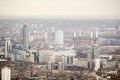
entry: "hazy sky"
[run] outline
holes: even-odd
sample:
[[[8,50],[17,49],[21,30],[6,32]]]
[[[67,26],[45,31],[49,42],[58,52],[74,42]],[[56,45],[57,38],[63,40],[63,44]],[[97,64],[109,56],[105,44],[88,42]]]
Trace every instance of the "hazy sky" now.
[[[77,17],[81,17],[85,18],[83,17],[90,18],[88,17],[99,18],[120,18],[120,0],[0,0],[0,16],[66,16]]]

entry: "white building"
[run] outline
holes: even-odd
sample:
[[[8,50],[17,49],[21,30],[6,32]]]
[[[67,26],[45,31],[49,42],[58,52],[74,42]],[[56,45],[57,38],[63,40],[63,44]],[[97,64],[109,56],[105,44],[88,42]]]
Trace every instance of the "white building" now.
[[[78,32],[74,31],[74,35],[73,35],[75,39],[77,37],[77,33]]]
[[[80,30],[79,32],[79,37],[81,37],[82,36],[82,32]]]
[[[54,27],[51,27],[51,31],[54,32],[55,31]]]
[[[98,59],[95,59],[95,66],[94,70],[97,71],[100,67],[100,59],[96,58]]]
[[[58,70],[64,70],[64,67],[62,62],[58,62]]]
[[[29,36],[29,40],[31,43],[34,39],[32,35]]]
[[[44,37],[47,42],[48,39],[48,33],[46,32],[44,32]]]
[[[90,38],[93,38],[93,32],[90,33]]]
[[[53,69],[52,68],[52,62],[49,61],[47,64],[48,71],[49,70]]]
[[[64,44],[63,37],[64,37],[63,32],[64,31],[56,31],[55,34],[55,44],[61,44],[59,45]]]
[[[2,74],[1,77],[2,75],[2,80],[11,80],[11,72],[10,68],[6,67],[5,66],[2,70]]]
[[[73,63],[73,65],[79,65],[79,61],[78,58],[74,58]]]

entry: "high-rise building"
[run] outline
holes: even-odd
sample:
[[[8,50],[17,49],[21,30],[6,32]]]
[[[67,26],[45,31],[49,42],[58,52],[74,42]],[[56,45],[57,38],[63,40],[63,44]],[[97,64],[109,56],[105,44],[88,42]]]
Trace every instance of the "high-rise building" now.
[[[100,67],[100,59],[96,58],[98,59],[95,59],[95,66],[94,70],[96,70],[97,71]]]
[[[55,31],[54,27],[51,27],[51,31],[54,32]]]
[[[11,72],[10,68],[6,67],[5,66],[2,70],[2,80],[11,80]]]
[[[65,69],[67,62],[67,56],[62,55],[62,57],[63,69]]]
[[[98,31],[96,31],[95,36],[95,38],[98,38]]]
[[[74,35],[73,35],[75,39],[77,37],[77,33],[78,32],[74,31]]]
[[[25,25],[23,27],[23,46],[25,50],[28,50],[29,48],[29,32],[28,27],[29,26]]]
[[[44,32],[44,37],[47,42],[48,39],[48,33],[46,32]]]
[[[93,32],[90,33],[90,38],[93,38]]]
[[[1,47],[0,53],[0,57],[1,57],[5,58],[3,57],[8,58],[9,56],[8,52],[11,50],[12,50],[12,46],[9,38],[0,38],[0,49]]]
[[[47,64],[48,71],[49,70],[53,69],[52,68],[52,62],[49,61]]]
[[[81,37],[82,36],[82,32],[80,30],[79,32],[79,37]]]
[[[98,48],[98,44],[93,44],[92,47],[92,58],[98,58],[99,54]]]
[[[63,38],[63,36],[64,38],[63,31],[56,31],[55,34],[55,44],[64,44]]]
[[[62,62],[58,62],[58,70],[64,70],[63,63]]]
[[[67,56],[67,63],[72,64],[74,60],[74,57],[72,56]]]
[[[12,50],[12,46],[9,38],[5,38],[5,56],[7,59],[8,55],[8,51]]]

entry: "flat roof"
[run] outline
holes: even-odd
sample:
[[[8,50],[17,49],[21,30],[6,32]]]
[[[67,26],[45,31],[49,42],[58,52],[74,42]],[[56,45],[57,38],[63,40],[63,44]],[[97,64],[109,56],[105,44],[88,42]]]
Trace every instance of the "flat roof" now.
[[[6,59],[0,59],[0,62],[7,61]]]

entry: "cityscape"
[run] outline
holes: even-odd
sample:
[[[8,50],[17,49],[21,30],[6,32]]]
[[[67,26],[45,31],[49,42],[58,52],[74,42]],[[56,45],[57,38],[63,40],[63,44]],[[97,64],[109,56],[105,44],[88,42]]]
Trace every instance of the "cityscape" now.
[[[120,1],[114,0],[110,0],[110,2],[107,0],[93,0],[89,1],[75,0],[77,1],[70,0],[70,3],[66,0],[57,1],[51,0],[51,2],[48,0],[43,1],[41,0],[32,1],[34,0],[20,0],[22,1],[14,0],[10,2],[6,0],[5,1],[1,0],[0,3],[0,80],[120,80],[120,17],[119,6],[118,7]],[[104,4],[102,5],[99,4]]]
[[[0,34],[0,60],[2,71],[4,72],[4,70],[8,70],[7,72],[3,73],[4,74],[8,74],[6,78],[6,75],[2,75],[4,79],[10,77],[13,80],[119,80],[120,78],[119,73],[120,75],[120,20],[94,20],[66,19],[11,19],[9,20],[0,20],[0,27],[1,25]]]

